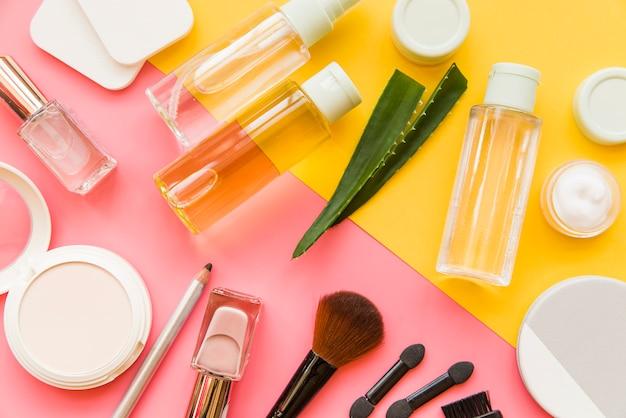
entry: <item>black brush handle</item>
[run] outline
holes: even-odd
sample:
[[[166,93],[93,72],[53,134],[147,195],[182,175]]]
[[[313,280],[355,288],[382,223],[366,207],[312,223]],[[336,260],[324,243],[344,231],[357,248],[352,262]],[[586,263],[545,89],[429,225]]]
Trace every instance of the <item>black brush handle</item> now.
[[[330,378],[337,369],[312,351],[309,352],[270,411],[266,418],[292,418],[297,416]]]
[[[384,376],[366,393],[365,397],[374,405],[378,404],[383,397],[387,394],[392,387],[396,385],[399,381],[410,369],[403,361],[399,361],[394,364]]]
[[[406,399],[412,410],[416,409],[438,396],[455,385],[454,381],[447,372],[440,376],[416,392],[408,396]]]

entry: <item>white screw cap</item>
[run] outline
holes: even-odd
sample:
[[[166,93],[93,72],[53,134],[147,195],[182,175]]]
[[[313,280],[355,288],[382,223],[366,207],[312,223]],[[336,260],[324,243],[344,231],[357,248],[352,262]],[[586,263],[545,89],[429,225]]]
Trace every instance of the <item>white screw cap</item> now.
[[[483,103],[486,104],[506,106],[526,112],[532,113],[534,109],[536,97],[536,90],[538,86],[540,78],[540,72],[536,69],[526,65],[511,63],[495,63],[489,75],[489,79],[485,96]]]
[[[302,89],[316,105],[329,123],[335,122],[355,107],[361,103],[361,96],[357,88],[339,64],[333,62],[307,80],[302,85]]]

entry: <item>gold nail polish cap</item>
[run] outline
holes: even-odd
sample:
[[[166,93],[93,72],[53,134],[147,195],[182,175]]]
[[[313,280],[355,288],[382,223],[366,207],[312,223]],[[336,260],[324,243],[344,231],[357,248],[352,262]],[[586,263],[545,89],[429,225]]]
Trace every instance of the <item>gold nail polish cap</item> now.
[[[9,56],[0,56],[0,96],[9,106],[22,120],[26,120],[44,106],[47,102],[46,97],[42,94],[14,60]]]

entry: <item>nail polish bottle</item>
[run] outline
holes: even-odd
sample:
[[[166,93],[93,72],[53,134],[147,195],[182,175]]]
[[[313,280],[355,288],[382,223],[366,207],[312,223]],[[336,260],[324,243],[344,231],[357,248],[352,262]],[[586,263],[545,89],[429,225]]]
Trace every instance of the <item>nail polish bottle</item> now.
[[[172,209],[192,232],[196,233],[204,230],[238,206],[278,176],[305,157],[322,142],[330,136],[329,124],[334,122],[360,103],[361,99],[358,91],[350,79],[338,64],[332,63],[300,85],[287,80],[264,95],[237,115],[232,122],[224,126],[173,162],[155,174],[155,183]]]
[[[222,124],[230,121],[233,115],[286,78],[310,59],[309,48],[333,29],[334,22],[360,0],[290,0],[279,8],[270,5],[262,9],[221,38],[210,45],[152,87],[147,89],[146,93],[157,112],[174,133],[182,148],[187,149],[206,138]]]
[[[185,418],[226,418],[227,414],[232,383],[241,380],[249,358],[252,342],[262,303],[260,298],[217,287],[211,292],[192,361],[192,366],[198,373]]]
[[[483,104],[472,107],[449,209],[436,271],[457,277],[471,278],[506,287],[510,283],[533,175],[539,142],[541,120],[532,114],[540,75],[536,69],[524,65],[508,63],[499,63],[494,65],[491,71]]]
[[[83,195],[87,193],[101,180],[115,168],[117,162],[93,143],[61,105],[55,101],[48,101],[11,57],[0,56],[0,96],[23,121],[18,133],[39,158],[69,191]]]

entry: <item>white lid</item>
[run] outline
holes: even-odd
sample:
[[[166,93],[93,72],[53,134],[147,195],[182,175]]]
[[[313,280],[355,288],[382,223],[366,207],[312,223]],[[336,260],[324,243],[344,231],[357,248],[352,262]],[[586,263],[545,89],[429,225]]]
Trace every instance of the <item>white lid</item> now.
[[[351,7],[356,4],[360,0],[290,0],[280,8],[281,12],[285,15],[291,24],[298,33],[307,47],[311,46],[332,31],[334,22],[346,12]]]
[[[539,83],[540,76],[540,72],[535,68],[525,65],[513,63],[495,63],[490,73],[486,93],[483,103],[486,104],[505,106],[527,112],[532,113],[534,109],[536,97],[536,90]]]
[[[355,107],[361,103],[361,97],[357,88],[339,64],[333,62],[304,82],[302,85],[302,89],[312,100],[330,124],[335,122]]]
[[[50,214],[44,198],[34,183],[23,173],[10,165],[0,162],[0,182],[4,182],[15,189],[24,201],[30,213],[31,225],[31,234],[27,243],[23,251],[13,263],[0,271],[0,294],[6,293],[17,281],[25,279],[30,269],[28,265],[31,259],[37,256],[44,254],[48,249],[51,237],[51,223]]]
[[[601,144],[608,145],[620,144],[626,142],[626,68],[618,67],[611,67],[600,70],[584,80],[579,87],[574,99],[574,115],[577,123],[582,132],[591,140]]]
[[[392,24],[394,45],[408,58],[422,64],[436,64],[449,58],[459,47],[465,39],[469,31],[470,19],[469,9],[465,0],[398,0],[394,9]]]

